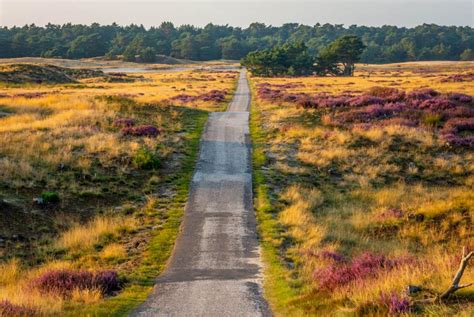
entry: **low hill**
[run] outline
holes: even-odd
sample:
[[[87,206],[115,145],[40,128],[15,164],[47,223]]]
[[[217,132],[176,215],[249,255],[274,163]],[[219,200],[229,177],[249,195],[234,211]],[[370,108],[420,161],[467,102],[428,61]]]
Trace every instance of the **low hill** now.
[[[52,65],[19,64],[8,64],[4,65],[0,65],[0,82],[17,83],[72,83],[77,82],[78,79],[98,77],[104,76],[103,71],[84,69],[77,69],[65,68]]]

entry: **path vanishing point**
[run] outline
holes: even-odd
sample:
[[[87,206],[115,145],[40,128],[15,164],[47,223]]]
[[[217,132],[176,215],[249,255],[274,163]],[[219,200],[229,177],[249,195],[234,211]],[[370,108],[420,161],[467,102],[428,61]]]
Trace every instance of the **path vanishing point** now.
[[[145,303],[134,312],[133,316],[272,316],[268,306],[263,297],[262,286],[262,268],[252,199],[251,142],[249,132],[249,120],[250,92],[245,70],[241,70],[235,95],[226,112],[211,113],[201,139],[200,154],[191,186],[189,199],[185,211],[181,232],[177,240],[174,251],[167,268],[158,279],[154,290]]]

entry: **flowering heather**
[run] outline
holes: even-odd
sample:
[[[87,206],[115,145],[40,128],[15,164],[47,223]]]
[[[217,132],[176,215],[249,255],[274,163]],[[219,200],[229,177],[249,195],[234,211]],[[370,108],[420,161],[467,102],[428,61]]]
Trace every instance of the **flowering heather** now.
[[[419,108],[424,110],[428,110],[432,112],[437,112],[456,108],[456,105],[447,99],[442,97],[435,97],[430,99],[422,101],[419,105]]]
[[[63,270],[54,270],[45,273],[31,282],[30,287],[34,288],[46,293],[51,293],[59,295],[63,297],[69,297],[75,289],[85,290],[88,289],[99,289],[105,295],[110,295],[121,289],[121,283],[116,272],[112,271],[106,271],[94,273],[87,271]]]
[[[372,105],[365,107],[344,112],[338,113],[335,118],[336,118],[336,122],[340,122],[341,124],[347,122],[369,122],[375,119],[380,118],[388,118],[396,112],[391,108],[387,108],[382,105],[378,104],[372,104]]]
[[[24,317],[36,315],[34,311],[26,307],[18,305],[13,304],[10,302],[6,300],[2,300],[1,302],[0,300],[0,316],[10,316],[21,317],[26,316]]]
[[[184,103],[190,103],[200,101],[206,101],[221,102],[225,101],[225,98],[227,94],[227,90],[211,90],[211,91],[195,96],[190,95],[186,94],[180,94],[171,98],[170,100],[174,101],[178,101]]]
[[[472,102],[473,100],[472,96],[467,95],[460,93],[451,93],[447,95],[449,100],[468,104]]]
[[[350,283],[363,281],[364,279],[374,277],[381,271],[391,270],[399,264],[400,260],[391,260],[382,255],[376,255],[366,252],[353,259],[350,263],[335,263],[325,268],[319,269],[314,272],[314,278],[318,283],[321,290],[332,291],[339,287],[341,287]]]
[[[129,127],[123,127],[121,131],[122,135],[135,136],[146,136],[150,137],[152,136],[156,136],[160,134],[160,132],[158,128],[152,125],[139,125],[141,126]]]
[[[300,98],[297,102],[297,106],[307,109],[315,108],[317,107],[317,103],[312,99],[308,97],[303,97],[305,98]]]
[[[451,144],[465,146],[474,147],[474,134],[472,134],[474,130],[474,117],[469,118],[458,118],[450,119],[445,125],[441,131],[441,134],[446,141]],[[467,135],[462,135],[463,132],[472,133]]]
[[[375,104],[382,104],[385,102],[383,98],[378,97],[369,95],[361,95],[349,99],[348,101],[348,105],[352,107],[360,107]]]
[[[405,99],[405,92],[397,89],[396,88],[386,87],[381,87],[377,86],[369,89],[366,93],[366,95],[378,97],[383,99],[389,102],[396,102],[401,101]]]
[[[474,81],[474,73],[468,73],[466,74],[459,74],[451,75],[445,78],[441,79],[441,82],[467,82]]]
[[[346,260],[346,259],[343,255],[339,253],[326,250],[325,250],[321,252],[320,251],[319,256],[325,259],[328,259],[339,263],[347,261]]]
[[[135,125],[135,121],[133,119],[125,118],[118,118],[114,120],[114,126],[119,127],[130,127]]]
[[[410,304],[409,299],[404,296],[398,295],[398,294],[393,292],[393,293],[388,294],[384,293],[381,294],[381,298],[380,299],[382,303],[388,310],[390,314],[396,314],[405,313],[410,311]]]
[[[320,94],[314,97],[316,104],[320,107],[325,107],[332,108],[343,107],[348,105],[348,99],[349,97],[342,95],[344,96],[339,96],[337,97]]]

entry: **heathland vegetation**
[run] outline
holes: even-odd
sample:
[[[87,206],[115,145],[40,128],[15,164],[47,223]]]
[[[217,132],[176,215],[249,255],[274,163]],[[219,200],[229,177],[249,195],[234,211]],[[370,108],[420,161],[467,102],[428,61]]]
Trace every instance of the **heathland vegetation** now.
[[[253,23],[245,28],[209,24],[202,28],[189,25],[175,26],[169,22],[164,22],[158,27],[146,28],[138,25],[120,26],[116,24],[102,26],[98,24],[86,25],[75,25],[71,24],[59,25],[49,24],[44,27],[33,25],[26,25],[22,27],[0,28],[0,58],[21,57],[26,56],[70,58],[72,59],[105,56],[109,58],[122,58],[129,61],[153,62],[157,54],[192,60],[209,60],[222,59],[239,60],[252,51],[268,49],[288,43],[304,42],[312,56],[318,55],[329,43],[342,36],[349,35],[358,36],[367,47],[361,56],[362,63],[377,63],[437,60],[474,60],[474,35],[472,27],[441,26],[433,24],[425,24],[412,28],[391,26],[373,27],[352,25],[348,27],[338,24],[318,24],[311,26],[294,23],[285,24],[279,27],[269,26],[262,23]]]
[[[237,79],[236,72],[191,71],[129,75],[118,73],[106,75],[99,71],[65,69],[58,67],[22,64],[18,65],[5,65],[0,68],[0,260],[0,316],[22,316],[47,315],[68,316],[125,315],[134,307],[144,301],[156,277],[163,268],[172,249],[178,230],[198,149],[200,135],[209,111],[222,111],[230,99]]]
[[[353,77],[251,77],[253,93],[251,132],[254,142],[255,202],[266,265],[265,291],[274,311],[285,316],[313,315],[317,316],[368,315],[472,316],[473,287],[468,287],[474,278],[472,267],[466,267],[473,247],[474,194],[474,84],[471,63],[447,63],[405,64],[378,66],[360,66]],[[459,279],[453,279],[457,271]]]

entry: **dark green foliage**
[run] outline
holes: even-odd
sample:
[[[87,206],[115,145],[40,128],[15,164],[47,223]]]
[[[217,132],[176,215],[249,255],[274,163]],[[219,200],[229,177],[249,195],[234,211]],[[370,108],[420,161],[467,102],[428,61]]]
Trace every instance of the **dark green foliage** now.
[[[349,76],[352,76],[355,68],[355,63],[359,61],[365,47],[365,46],[359,37],[347,35],[349,36],[344,36],[337,39],[322,50],[317,60],[317,72],[324,75],[329,74]],[[342,69],[338,66],[342,64]]]
[[[46,191],[41,194],[41,198],[43,199],[44,203],[59,203],[60,199],[59,194],[55,192],[50,192]]]
[[[132,161],[135,167],[140,169],[144,169],[146,170],[158,168],[160,165],[160,159],[152,152],[146,148],[142,148],[137,151],[137,152],[132,159]]]
[[[152,63],[156,61],[156,53],[154,49],[150,47],[148,47],[142,51],[140,55],[140,58],[142,62],[148,63]]]
[[[352,26],[346,28],[342,25],[318,24],[311,26],[289,23],[280,27],[268,26],[262,23],[252,23],[247,29],[209,24],[202,28],[186,25],[175,27],[171,22],[164,22],[160,26],[146,29],[142,26],[132,25],[122,27],[115,24],[104,26],[98,24],[86,25],[55,25],[49,24],[44,27],[39,27],[33,24],[20,27],[0,28],[0,58],[31,56],[80,58],[105,55],[111,57],[122,56],[126,60],[135,60],[135,55],[141,55],[144,49],[151,48],[158,54],[187,59],[206,60],[225,58],[238,60],[251,51],[267,49],[287,43],[305,42],[311,55],[317,56],[324,47],[341,36],[354,35],[362,39],[367,48],[361,56],[361,62],[379,63],[424,60],[471,60],[474,47],[474,35],[471,27],[440,26],[433,24],[425,24],[412,28],[389,26],[376,27]]]
[[[460,60],[465,61],[474,61],[474,50],[472,49],[466,49],[460,56]]]
[[[242,61],[242,65],[248,68],[253,74],[258,76],[305,75],[311,74],[315,72],[321,75],[337,75],[352,76],[355,68],[355,63],[359,61],[365,46],[357,36],[344,36],[335,40],[322,50],[317,58],[310,55],[307,46],[301,42],[294,44],[286,44],[265,50],[250,52]]]
[[[242,60],[242,65],[247,67],[253,74],[263,76],[299,75],[304,75],[311,74],[313,71],[314,58],[309,55],[307,47],[303,42],[293,44],[285,44],[282,46],[277,46],[271,49],[251,52]]]

